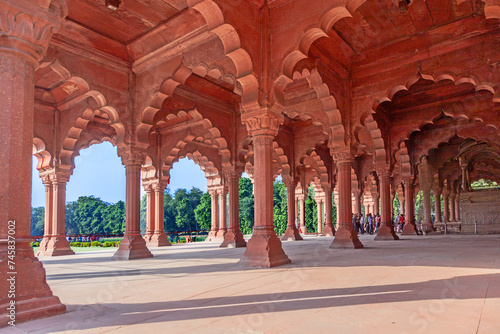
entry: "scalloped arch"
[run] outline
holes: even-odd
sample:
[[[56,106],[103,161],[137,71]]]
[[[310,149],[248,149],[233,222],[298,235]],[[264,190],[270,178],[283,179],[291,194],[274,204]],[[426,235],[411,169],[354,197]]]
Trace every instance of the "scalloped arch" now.
[[[211,33],[217,37],[222,46],[221,57],[217,55],[212,59],[196,60],[196,56],[190,63],[184,56],[183,62],[170,77],[166,78],[151,98],[149,106],[144,109],[141,115],[141,122],[138,127],[137,136],[142,145],[149,146],[148,134],[153,125],[154,116],[161,108],[164,101],[173,95],[176,87],[186,82],[190,75],[195,74],[202,77],[209,76],[222,80],[233,85],[233,91],[241,97],[241,107],[243,111],[250,111],[259,108],[258,99],[258,80],[253,74],[253,64],[250,56],[241,46],[241,42],[237,31],[229,24],[224,23],[224,19],[221,9],[213,0],[205,0],[195,4],[192,8],[202,14],[206,21]]]

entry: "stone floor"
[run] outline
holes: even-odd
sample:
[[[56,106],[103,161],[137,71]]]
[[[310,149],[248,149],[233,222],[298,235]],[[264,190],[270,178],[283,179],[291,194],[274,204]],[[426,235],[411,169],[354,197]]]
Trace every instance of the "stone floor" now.
[[[285,242],[283,246],[293,264],[269,269],[241,268],[237,263],[245,249],[219,249],[216,244],[200,243],[152,249],[156,258],[123,262],[110,261],[112,250],[76,254],[72,256],[43,259],[48,281],[54,292],[68,308],[68,314],[19,324],[14,328],[0,329],[1,333],[207,333],[441,333],[500,333],[500,235],[475,236],[443,235],[403,237],[401,241],[374,241],[373,236],[365,235],[360,237],[366,248],[359,250],[330,250],[331,237],[309,237],[299,242]]]

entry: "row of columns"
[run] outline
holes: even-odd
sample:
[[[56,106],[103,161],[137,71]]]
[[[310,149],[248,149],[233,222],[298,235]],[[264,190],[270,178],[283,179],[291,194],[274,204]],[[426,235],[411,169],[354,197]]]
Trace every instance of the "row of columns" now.
[[[63,172],[58,172],[50,171],[42,176],[43,183],[45,187],[45,215],[44,236],[41,242],[37,255],[49,256],[68,255],[74,254],[66,238],[65,229],[65,215],[66,193],[66,186],[69,179],[70,173],[65,171]]]
[[[146,232],[143,238],[146,241],[147,247],[156,247],[171,246],[169,239],[164,230],[164,194],[166,187],[166,185],[160,182],[145,185],[147,204]]]
[[[220,247],[227,247],[231,248],[238,247],[245,247],[246,243],[240,230],[239,225],[239,175],[232,173],[226,178],[227,182],[227,188],[224,186],[210,187],[208,191],[211,197],[211,229],[207,238],[207,241],[220,241],[221,243]],[[226,199],[229,192],[229,226],[227,226],[227,201]]]
[[[451,192],[445,188],[434,187],[433,191],[435,199],[435,223],[448,222],[456,222],[461,220],[460,211],[460,194],[457,192]],[[441,194],[443,197],[443,216],[441,216],[441,200],[440,202]],[[430,209],[428,213],[430,221]],[[427,211],[424,211],[426,214],[427,216]]]

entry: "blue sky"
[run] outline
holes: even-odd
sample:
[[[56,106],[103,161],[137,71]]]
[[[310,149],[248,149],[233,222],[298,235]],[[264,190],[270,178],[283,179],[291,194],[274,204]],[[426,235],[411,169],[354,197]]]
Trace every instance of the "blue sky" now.
[[[94,145],[81,151],[75,162],[76,166],[70,179],[67,185],[66,201],[68,202],[77,200],[81,196],[88,196],[93,195],[107,202],[114,203],[120,200],[125,201],[125,170],[120,159],[117,155],[117,150],[110,143],[104,142],[105,143]],[[173,193],[179,188],[190,189],[195,186],[205,192],[207,188],[207,182],[203,172],[193,161],[185,158],[174,164],[171,172],[171,176],[169,188]],[[35,156],[33,159],[32,207],[45,206],[45,190],[36,167],[37,162]]]

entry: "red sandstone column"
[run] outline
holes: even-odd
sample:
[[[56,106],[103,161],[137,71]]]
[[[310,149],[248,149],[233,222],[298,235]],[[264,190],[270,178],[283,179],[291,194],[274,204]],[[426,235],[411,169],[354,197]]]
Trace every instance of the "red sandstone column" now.
[[[150,184],[145,187],[147,205],[146,210],[146,232],[144,236],[143,237],[148,245],[151,240],[151,238],[154,232],[155,218],[155,205],[154,192],[151,184]]]
[[[147,244],[148,247],[158,247],[171,246],[171,244],[168,237],[165,233],[164,226],[164,194],[166,187],[162,182],[158,182],[154,187],[154,225],[154,229],[149,241]]]
[[[452,190],[449,197],[450,211],[450,221],[452,222],[456,222],[455,211],[455,198],[456,196],[454,191]]]
[[[43,183],[45,187],[45,213],[44,230],[44,234],[43,239],[40,243],[39,248],[37,255],[38,257],[38,253],[46,251],[50,238],[53,233],[52,228],[52,213],[53,203],[52,205],[53,197],[52,190],[53,190],[52,186],[52,182],[50,180],[48,176],[43,176]]]
[[[390,201],[390,173],[388,169],[383,169],[376,171],[379,178],[380,186],[381,208],[381,225],[377,234],[374,240],[399,240],[399,238],[396,234],[394,230],[394,226],[391,220],[392,203]]]
[[[125,166],[126,172],[126,227],[125,234],[115,254],[113,255],[112,260],[128,260],[153,257],[141,235],[140,226],[140,189],[141,177],[140,179],[141,166],[144,159],[142,155],[128,149],[126,152],[122,153],[122,162]]]
[[[362,248],[363,246],[359,240],[356,232],[352,224],[351,190],[351,166],[352,160],[348,158],[342,157],[337,162],[338,174],[337,183],[338,181],[339,201],[339,206],[337,209],[337,213],[339,216],[340,225],[335,234],[335,238],[329,248]]]
[[[241,247],[246,247],[246,242],[241,231],[239,227],[239,181],[240,177],[239,174],[233,173],[228,174],[229,196],[229,228],[220,247],[226,247],[230,248]]]
[[[246,123],[253,140],[254,156],[254,173],[255,181],[254,186],[255,192],[255,219],[254,230],[251,238],[247,244],[247,248],[240,261],[241,264],[257,267],[272,267],[286,264],[291,262],[282,249],[281,242],[274,231],[273,218],[273,164],[272,157],[274,136],[277,135],[280,120],[267,114],[259,115],[248,117]]]
[[[375,195],[373,198],[374,199],[373,208],[373,214],[376,215],[380,213],[379,205],[380,199],[378,195],[378,193],[376,197]]]
[[[333,226],[332,207],[332,192],[331,188],[327,187],[324,191],[325,191],[325,217],[326,215],[325,223],[325,227],[323,232],[323,236],[334,236],[335,234],[335,230]]]
[[[0,1],[0,144],[0,195],[1,201],[0,212],[0,326],[6,326],[9,320],[7,307],[12,299],[7,296],[11,283],[6,280],[12,276],[16,277],[16,294],[15,298],[16,312],[16,323],[23,321],[63,313],[67,310],[57,297],[53,296],[51,289],[46,282],[45,271],[41,262],[36,258],[30,245],[31,197],[33,135],[34,111],[34,72],[46,49],[53,32],[57,30],[62,16],[49,7],[49,3],[20,0],[14,1]],[[15,250],[14,266],[9,268],[8,257],[9,246]],[[38,33],[32,33],[35,25]]]
[[[318,224],[317,228],[317,232],[318,234],[322,234],[323,232],[323,216],[322,203],[322,199],[319,199],[317,202],[317,224]]]
[[[296,183],[292,180],[285,180],[284,182],[287,189],[288,218],[288,223],[287,228],[281,239],[283,241],[296,241],[303,240],[295,224],[295,220],[297,216],[293,214],[297,212],[295,196]]]
[[[405,213],[406,211],[405,220],[405,225],[401,235],[411,235],[416,234],[416,229],[414,223],[414,201],[413,180],[410,178],[405,178],[403,181],[404,185],[405,201]]]
[[[65,234],[65,215],[66,193],[66,184],[69,179],[69,172],[57,172],[51,175],[52,179],[52,193],[53,197],[52,204],[53,206],[51,211],[52,213],[52,234],[48,243],[45,251],[40,252],[36,255],[50,256],[71,255],[75,254],[70,247]]]
[[[213,188],[208,190],[209,193],[211,197],[211,229],[207,238],[206,241],[213,241],[216,239],[219,226],[218,220],[219,218],[218,210],[219,206],[218,201],[218,193],[217,189]]]
[[[355,200],[355,208],[356,214],[361,214],[362,210],[361,193],[362,192],[358,189],[354,189],[353,191],[353,195]],[[366,211],[365,214],[366,216]]]
[[[442,190],[443,200],[443,222],[448,223],[446,222],[450,222],[449,217],[449,192],[447,188],[445,186]]]
[[[432,232],[433,230],[431,215],[431,198],[430,191],[431,191],[430,187],[422,189],[423,191],[424,211],[424,219],[423,223],[425,230],[426,233]]]
[[[222,238],[223,241],[225,235],[227,232],[227,221],[226,216],[227,218],[226,196],[227,195],[226,191],[224,187],[220,187],[222,188],[219,190],[218,194],[219,200],[218,198],[219,209],[218,214],[219,212],[219,228],[217,232],[217,238]]]
[[[458,192],[455,198],[455,207],[456,221],[461,221],[460,210],[460,195]]]
[[[299,196],[300,213],[299,211],[300,219],[300,229],[303,234],[307,233],[307,229],[305,223],[305,195],[304,195]]]
[[[440,223],[441,221],[441,204],[440,199],[441,201],[441,190],[439,187],[435,187],[433,190],[434,194],[435,204],[435,223]]]

